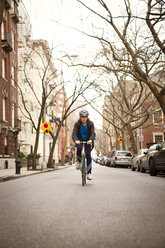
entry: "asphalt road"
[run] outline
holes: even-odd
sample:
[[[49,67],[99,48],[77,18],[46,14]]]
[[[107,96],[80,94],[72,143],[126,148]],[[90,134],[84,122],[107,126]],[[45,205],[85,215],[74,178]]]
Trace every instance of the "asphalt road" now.
[[[133,172],[129,169],[119,168],[110,168],[98,165],[94,165],[93,172],[94,180],[87,183],[85,187],[81,187],[81,181],[80,172],[75,170],[74,166],[62,170],[30,176],[15,180],[6,182],[0,184],[0,247],[3,248],[165,248],[165,176],[152,177],[148,174]]]

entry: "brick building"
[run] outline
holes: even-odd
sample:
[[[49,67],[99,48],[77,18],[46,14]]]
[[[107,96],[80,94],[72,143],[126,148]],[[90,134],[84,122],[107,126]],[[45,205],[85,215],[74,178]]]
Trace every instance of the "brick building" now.
[[[136,119],[136,112],[132,112],[135,116],[135,120],[133,124],[136,125],[143,114],[145,120],[145,113],[147,117],[149,113],[149,117],[145,123],[141,126],[135,129],[134,129],[133,133],[137,150],[150,147],[153,143],[162,143],[165,139],[165,129],[164,125],[165,121],[165,118],[159,104],[156,100],[151,92],[149,93],[148,87],[144,86],[143,95],[144,103],[142,100],[142,105],[139,104],[139,108],[137,110],[137,122]],[[119,144],[117,139],[120,133],[116,133],[116,129],[109,123],[103,119],[103,124],[104,132],[108,131],[107,137],[105,140],[108,150],[117,149],[123,148],[131,150],[131,146],[129,133],[122,132],[122,144]],[[126,113],[130,109],[126,109],[124,103],[120,97],[120,91],[117,85],[114,92],[113,90],[113,95],[118,93],[116,99],[120,99],[120,101],[113,103],[113,96],[105,96],[103,110],[103,115],[113,123],[113,107],[115,107],[116,114],[120,103]],[[161,83],[162,87],[165,83],[165,72],[159,72],[156,74],[152,75],[152,77],[158,77]],[[132,90],[134,82],[128,80],[124,82],[124,88],[127,84],[126,88]],[[133,95],[132,91],[133,98],[129,100],[133,102],[137,99],[137,94]],[[124,120],[125,124],[128,122],[129,118]],[[114,124],[118,124],[116,121]],[[155,82],[157,80],[154,78]],[[129,83],[131,85],[128,87]],[[139,114],[139,119],[138,117]]]
[[[56,125],[58,125],[62,118],[63,112],[65,107],[66,109],[67,107],[67,103],[66,98],[67,100],[66,92],[61,90],[57,92],[56,97],[55,114],[56,112]],[[66,143],[66,148],[70,147],[69,146],[69,143],[68,128],[65,120],[65,124],[61,127],[58,138],[58,160],[61,161],[62,157],[63,149],[64,151],[65,141]],[[66,156],[68,153],[68,149],[66,149]]]
[[[6,160],[8,163],[8,168],[14,164],[17,155],[18,143],[18,134],[20,130],[20,122],[18,119],[18,111],[17,107],[18,103],[17,94],[17,70],[18,72],[17,63],[17,25],[19,21],[18,14],[19,16],[18,7],[19,1],[13,0],[7,0],[1,1],[0,10],[0,168],[4,168],[4,161]]]

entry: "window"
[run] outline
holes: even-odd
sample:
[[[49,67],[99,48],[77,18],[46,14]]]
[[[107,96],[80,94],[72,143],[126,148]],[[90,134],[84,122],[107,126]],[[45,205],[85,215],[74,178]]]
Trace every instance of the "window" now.
[[[12,31],[11,35],[12,41],[12,47],[14,50],[14,33]]]
[[[34,107],[33,104],[34,106],[33,102],[29,102],[29,107],[31,112],[34,111]]]
[[[12,106],[12,126],[13,128],[15,123],[14,120],[14,113],[15,115],[14,107],[14,103]]]
[[[153,123],[156,124],[162,124],[162,119],[163,121],[162,114],[162,110],[160,110],[156,111],[153,115]]]
[[[11,82],[14,87],[15,81],[15,70],[14,66],[12,66],[11,71]]]
[[[6,100],[7,99],[3,98],[3,120],[6,121]]]
[[[4,58],[2,58],[2,78],[5,78],[6,80],[6,59]]]
[[[15,52],[16,45],[15,47],[15,33],[13,32],[11,33],[12,41],[12,47]]]
[[[62,105],[63,101],[62,103],[62,100],[58,100],[57,104],[58,103],[60,105]]]
[[[132,157],[132,154],[128,152],[123,152],[125,151],[121,152],[123,151],[119,152],[118,151],[117,156],[125,156]]]
[[[7,155],[8,155],[8,150],[7,141],[7,137],[5,137],[4,144],[4,154]]]
[[[60,98],[64,98],[64,94],[60,94],[59,97]]]
[[[5,38],[5,22],[3,21],[1,25],[1,39],[4,40]]]
[[[154,140],[155,138],[155,143],[159,144],[163,143],[163,135],[155,135]]]

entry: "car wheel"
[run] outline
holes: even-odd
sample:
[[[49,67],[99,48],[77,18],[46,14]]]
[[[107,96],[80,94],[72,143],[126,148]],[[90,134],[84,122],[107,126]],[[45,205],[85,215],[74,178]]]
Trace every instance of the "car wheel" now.
[[[149,174],[152,176],[156,176],[157,175],[157,171],[155,167],[155,164],[153,159],[151,159],[149,163]]]
[[[131,166],[131,170],[134,171],[135,171],[135,168],[132,164]]]
[[[139,172],[140,170],[140,166],[138,162],[137,165],[136,171]]]
[[[105,166],[106,165],[108,168],[110,166],[109,162],[106,162]]]
[[[146,171],[143,167],[141,163],[140,164],[140,171],[141,173],[145,173]]]

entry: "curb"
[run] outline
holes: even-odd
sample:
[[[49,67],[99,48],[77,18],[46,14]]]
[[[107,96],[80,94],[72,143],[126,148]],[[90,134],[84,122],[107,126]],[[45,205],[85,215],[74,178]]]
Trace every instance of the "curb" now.
[[[54,171],[68,168],[72,166],[73,165],[68,165],[58,168],[50,169],[43,171],[37,171],[39,172],[34,171],[34,173],[26,174],[22,175],[20,174],[16,175],[15,173],[15,175],[5,176],[0,177],[0,183],[3,182],[5,182],[11,180],[18,179],[24,177],[31,176],[43,173],[51,172]]]

